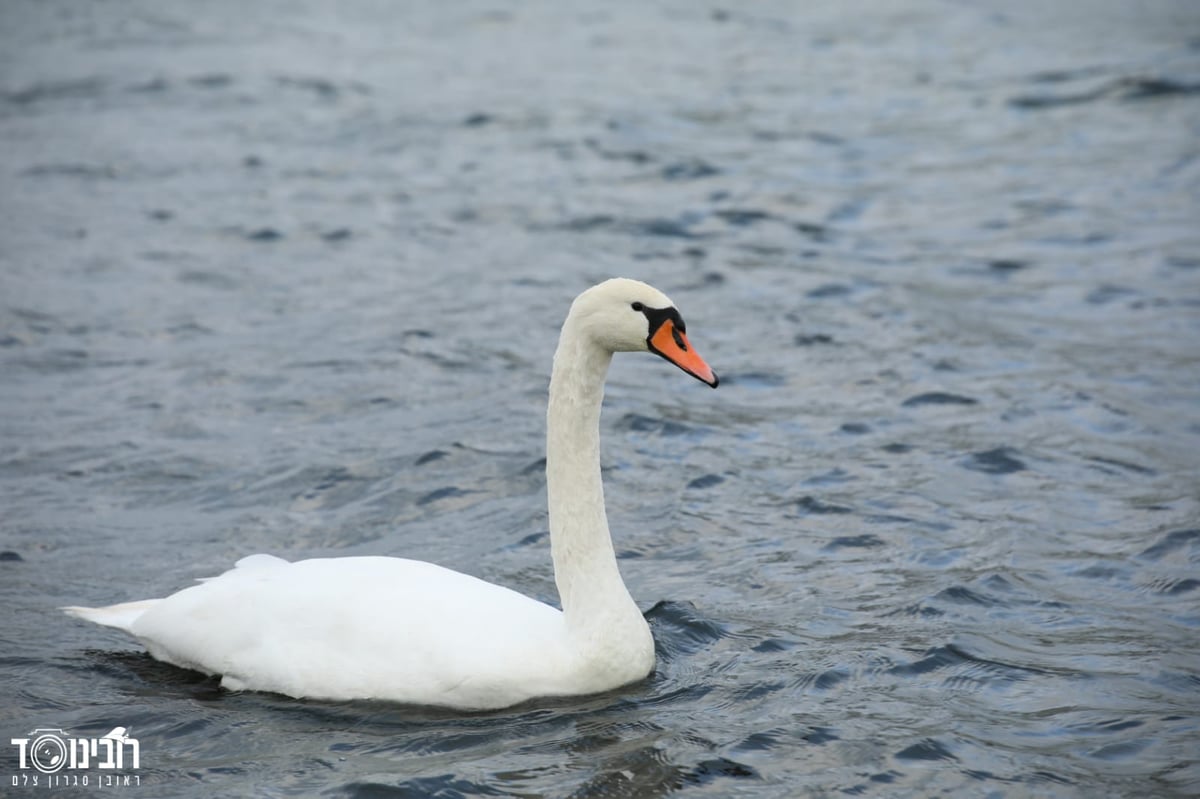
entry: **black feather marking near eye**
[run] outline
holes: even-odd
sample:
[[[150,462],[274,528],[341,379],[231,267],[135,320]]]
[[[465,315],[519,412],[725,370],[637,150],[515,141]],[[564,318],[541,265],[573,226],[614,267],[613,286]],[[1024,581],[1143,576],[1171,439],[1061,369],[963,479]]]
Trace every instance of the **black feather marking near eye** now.
[[[679,333],[686,333],[686,326],[679,312],[673,307],[658,309],[643,307],[642,312],[649,321],[649,338],[653,336],[667,319],[672,320],[675,330]]]

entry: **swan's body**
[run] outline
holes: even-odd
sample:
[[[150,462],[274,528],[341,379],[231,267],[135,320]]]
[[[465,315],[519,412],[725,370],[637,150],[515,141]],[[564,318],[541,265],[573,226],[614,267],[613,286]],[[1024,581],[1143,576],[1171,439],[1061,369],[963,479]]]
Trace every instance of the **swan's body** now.
[[[96,608],[64,608],[70,614],[133,634],[156,659],[222,677],[223,687],[326,699],[369,698],[470,709],[501,708],[538,696],[586,694],[611,689],[646,677],[654,667],[654,647],[648,625],[627,591],[619,573],[606,520],[599,457],[599,421],[605,376],[614,351],[654,351],[715,388],[718,379],[686,342],[684,324],[668,298],[642,282],[614,278],[578,296],[564,324],[554,362],[547,416],[547,480],[552,554],[562,611],[500,586],[425,562],[385,557],[314,559],[291,563],[265,554],[244,558],[229,571],[167,597]]]

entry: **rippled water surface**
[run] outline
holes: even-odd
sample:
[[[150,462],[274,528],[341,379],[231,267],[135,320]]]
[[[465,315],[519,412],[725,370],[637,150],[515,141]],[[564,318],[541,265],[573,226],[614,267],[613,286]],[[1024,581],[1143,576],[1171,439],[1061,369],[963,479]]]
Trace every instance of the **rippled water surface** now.
[[[22,793],[13,738],[42,727],[94,738],[120,724],[141,742],[140,795],[519,796],[1180,796],[1200,793],[1200,14],[1194,2],[923,2],[695,4],[13,2],[0,4],[0,589],[6,613],[0,637],[0,793]],[[156,663],[120,635],[64,617],[55,608],[167,594],[257,551],[287,556],[397,554],[440,562],[554,602],[544,511],[543,416],[550,354],[571,297],[616,273],[643,278],[669,292],[688,321],[690,338],[724,379],[715,393],[650,356],[619,356],[611,375],[602,433],[609,513],[628,586],[651,620],[661,655],[652,679],[611,694],[474,715],[370,703],[332,704],[220,691],[212,680]]]

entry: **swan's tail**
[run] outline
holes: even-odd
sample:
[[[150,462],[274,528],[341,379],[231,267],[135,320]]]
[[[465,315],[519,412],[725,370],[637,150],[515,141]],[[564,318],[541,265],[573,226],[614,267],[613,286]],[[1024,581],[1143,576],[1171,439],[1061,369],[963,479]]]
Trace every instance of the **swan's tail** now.
[[[73,606],[60,608],[69,615],[89,621],[100,625],[117,628],[131,633],[134,622],[144,613],[156,605],[161,599],[149,599],[96,608]]]

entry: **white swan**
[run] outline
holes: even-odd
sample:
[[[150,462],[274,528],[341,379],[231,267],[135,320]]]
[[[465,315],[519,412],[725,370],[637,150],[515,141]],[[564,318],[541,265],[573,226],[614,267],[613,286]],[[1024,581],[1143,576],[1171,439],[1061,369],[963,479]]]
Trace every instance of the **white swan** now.
[[[611,279],[578,295],[563,326],[553,364],[547,415],[547,480],[551,552],[562,611],[500,586],[428,563],[389,557],[320,558],[291,563],[264,553],[243,558],[229,571],[166,597],[97,608],[64,607],[71,615],[131,633],[159,660],[221,677],[222,687],[334,700],[369,698],[468,709],[500,709],[534,697],[588,694],[614,688],[645,678],[654,667],[654,645],[648,626],[628,592],[618,570],[605,513],[599,454],[599,422],[605,377],[614,351],[653,351],[714,388],[719,379],[686,340],[684,321],[666,296],[649,285],[629,279]]]

